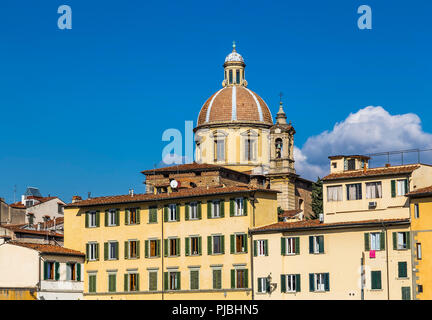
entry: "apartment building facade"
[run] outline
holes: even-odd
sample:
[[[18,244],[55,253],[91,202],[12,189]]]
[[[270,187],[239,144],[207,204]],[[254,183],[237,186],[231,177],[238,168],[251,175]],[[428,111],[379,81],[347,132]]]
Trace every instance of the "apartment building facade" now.
[[[254,274],[254,295],[256,299],[385,299],[391,300],[412,299],[415,280],[412,271],[412,255],[413,239],[410,227],[410,207],[407,193],[427,186],[428,177],[432,177],[432,167],[425,165],[388,166],[381,168],[368,168],[368,157],[360,156],[330,156],[330,174],[323,178],[323,204],[324,212],[319,221],[281,222],[267,226],[251,229],[250,234],[257,250],[254,254],[253,264]]]
[[[94,198],[69,204],[65,208],[65,246],[86,252],[84,279],[84,294],[87,299],[251,299],[251,244],[248,235],[248,228],[277,222],[277,191],[247,186],[217,186],[182,188],[169,188],[160,193],[160,185],[154,187],[153,193]]]

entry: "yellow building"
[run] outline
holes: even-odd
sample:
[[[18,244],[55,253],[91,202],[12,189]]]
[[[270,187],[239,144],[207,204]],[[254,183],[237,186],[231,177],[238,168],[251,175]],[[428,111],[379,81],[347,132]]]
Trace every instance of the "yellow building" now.
[[[409,199],[405,196],[410,190],[414,191],[428,186],[428,180],[432,175],[432,166],[419,164],[400,166],[388,166],[380,168],[368,168],[368,157],[364,156],[330,156],[330,174],[323,178],[323,213],[319,221],[282,222],[250,230],[257,251],[253,261],[254,277],[254,297],[258,299],[412,299],[413,295],[412,253],[413,239],[410,230],[410,216]]]
[[[411,229],[413,241],[413,258],[414,286],[414,295],[415,299],[426,300],[432,300],[432,275],[430,271],[432,270],[432,214],[432,186],[418,189],[409,193],[408,196],[410,200],[411,214]]]
[[[166,177],[171,180],[171,187],[165,188],[154,184],[153,193],[102,197],[76,201],[65,206],[65,246],[86,252],[84,283],[84,297],[88,299],[251,299],[251,252],[247,229],[277,222],[277,192],[246,184],[229,186],[228,174],[235,175],[235,171],[215,166],[191,164],[166,168],[151,170],[147,173],[147,184],[153,179]],[[199,186],[203,179],[208,182],[206,186]],[[226,173],[227,178],[221,178]]]

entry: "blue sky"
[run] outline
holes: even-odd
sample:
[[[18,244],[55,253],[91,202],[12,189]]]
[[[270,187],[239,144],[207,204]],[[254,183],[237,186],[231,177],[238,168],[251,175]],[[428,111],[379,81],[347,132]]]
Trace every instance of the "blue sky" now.
[[[221,86],[224,58],[231,50],[231,44],[234,39],[247,64],[246,75],[250,88],[260,94],[275,114],[278,107],[279,91],[284,92],[285,111],[297,130],[295,145],[319,166],[327,162],[328,150],[320,151],[318,159],[305,151],[315,148],[308,138],[332,131],[336,123],[344,122],[349,115],[369,106],[382,106],[389,116],[379,119],[395,119],[396,115],[411,113],[416,115],[424,139],[416,142],[416,133],[406,145],[383,144],[381,148],[429,146],[428,132],[432,132],[431,113],[431,24],[429,15],[432,5],[429,1],[317,1],[105,1],[22,1],[2,0],[0,4],[0,120],[0,196],[11,202],[15,184],[19,195],[29,186],[38,186],[43,194],[58,195],[68,203],[74,194],[85,196],[89,190],[93,196],[126,193],[130,187],[137,192],[144,192],[143,177],[139,172],[160,162],[162,149],[167,143],[160,140],[165,129],[174,128],[184,131],[184,120],[196,120],[199,110],[206,99]],[[357,29],[357,8],[363,4],[371,5],[373,17],[373,30]],[[65,3],[72,8],[72,30],[57,29],[57,7]],[[368,147],[351,144],[353,151],[363,152],[377,149]]]

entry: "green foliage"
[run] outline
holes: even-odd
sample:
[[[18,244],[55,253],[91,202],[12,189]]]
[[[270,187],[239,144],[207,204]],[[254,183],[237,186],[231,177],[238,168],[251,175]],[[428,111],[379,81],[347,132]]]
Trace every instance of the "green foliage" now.
[[[323,213],[323,184],[322,180],[318,177],[316,182],[313,183],[312,188],[312,207],[313,215],[311,215],[310,219],[318,219],[320,213]]]

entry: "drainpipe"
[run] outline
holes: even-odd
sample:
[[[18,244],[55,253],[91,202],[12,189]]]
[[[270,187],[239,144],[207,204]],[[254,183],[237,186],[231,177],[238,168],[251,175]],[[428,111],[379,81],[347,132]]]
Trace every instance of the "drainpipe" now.
[[[388,231],[383,222],[382,221],[382,225],[385,231],[386,249],[386,261],[387,285],[387,299],[390,300],[390,294],[389,269],[389,260],[388,253],[389,249],[388,244]]]
[[[254,254],[253,249],[254,251],[253,240],[253,236],[250,232],[250,230],[248,230],[248,232],[250,235],[250,256],[251,274],[251,282],[252,296],[252,300],[254,300],[254,273],[253,260]]]
[[[162,300],[164,300],[164,258],[164,231],[163,227],[164,221],[164,207],[162,207],[161,224],[161,235],[162,233],[161,240],[161,252],[160,250],[161,256],[161,280],[162,296]]]
[[[41,255],[39,252],[39,257],[38,272],[38,276],[39,280],[38,285],[38,292],[42,291],[41,290],[41,264],[42,260]]]

